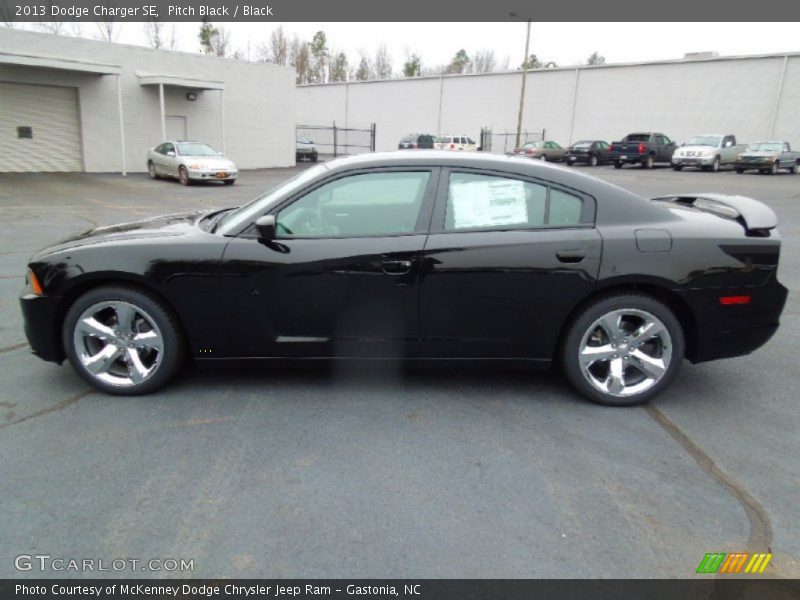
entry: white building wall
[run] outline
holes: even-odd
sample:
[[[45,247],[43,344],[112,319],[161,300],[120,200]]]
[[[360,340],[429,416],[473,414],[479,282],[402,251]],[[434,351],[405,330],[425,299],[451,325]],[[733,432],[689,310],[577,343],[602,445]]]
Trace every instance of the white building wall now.
[[[662,131],[679,143],[698,133],[734,133],[744,142],[770,138],[786,138],[800,148],[800,55],[772,56],[662,62],[646,64],[533,70],[528,73],[523,128],[531,132],[546,130],[547,137],[566,145],[582,138],[617,139],[635,130]],[[377,123],[377,150],[394,149],[402,136],[410,132],[461,133],[477,138],[483,125],[498,133],[516,131],[521,81],[520,72],[404,79],[390,81],[298,86],[298,121],[307,124],[349,123],[351,127]],[[779,106],[777,97],[785,59],[786,66]]]
[[[125,131],[125,147],[128,171],[144,171],[147,149],[162,142],[158,86],[141,86],[134,71],[225,82],[224,98],[225,152],[242,169],[294,165],[295,82],[293,69],[273,65],[160,50],[0,28],[0,51],[114,65],[120,65]],[[113,172],[121,170],[121,149],[117,102],[117,84],[115,75],[98,76],[43,68],[0,65],[0,81],[77,87],[78,92],[85,170],[91,172]],[[165,86],[165,114],[187,116],[187,133],[190,138],[207,142],[221,150],[220,92],[216,90],[199,91],[197,101],[186,100],[187,89]]]

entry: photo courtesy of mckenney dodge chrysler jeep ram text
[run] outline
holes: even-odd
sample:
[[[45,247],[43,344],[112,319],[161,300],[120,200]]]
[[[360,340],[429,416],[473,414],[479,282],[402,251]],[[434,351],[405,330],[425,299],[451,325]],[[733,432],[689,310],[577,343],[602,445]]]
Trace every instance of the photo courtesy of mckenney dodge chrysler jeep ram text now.
[[[576,171],[528,159],[431,150],[369,154],[317,165],[240,208],[166,216],[90,230],[45,248],[32,257],[21,303],[31,350],[47,361],[69,361],[81,376],[101,390],[116,394],[146,393],[168,382],[185,359],[357,358],[510,360],[545,366],[557,361],[574,387],[592,401],[613,405],[633,405],[652,399],[672,382],[684,358],[697,362],[746,354],[766,343],[777,329],[788,291],[776,280],[780,245],[775,214],[764,204],[751,198],[700,193],[647,199]]]

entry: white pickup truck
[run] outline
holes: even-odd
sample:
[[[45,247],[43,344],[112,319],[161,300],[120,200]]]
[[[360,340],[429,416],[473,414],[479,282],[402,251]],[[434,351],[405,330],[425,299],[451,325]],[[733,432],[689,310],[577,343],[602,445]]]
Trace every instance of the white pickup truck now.
[[[716,172],[724,165],[733,165],[737,159],[738,155],[747,148],[743,145],[738,145],[734,134],[707,134],[692,137],[688,142],[675,150],[671,159],[671,163],[674,170],[679,171],[686,167],[696,167],[703,170]]]

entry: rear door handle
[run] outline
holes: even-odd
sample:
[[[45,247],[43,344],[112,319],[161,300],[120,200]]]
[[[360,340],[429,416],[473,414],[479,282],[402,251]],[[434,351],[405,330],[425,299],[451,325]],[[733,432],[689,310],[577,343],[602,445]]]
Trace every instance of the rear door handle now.
[[[402,275],[408,273],[412,266],[412,261],[408,260],[390,260],[386,261],[383,261],[381,266],[384,273],[391,275]]]
[[[555,253],[559,261],[563,263],[578,263],[582,261],[585,256],[585,252],[580,250],[563,250]]]

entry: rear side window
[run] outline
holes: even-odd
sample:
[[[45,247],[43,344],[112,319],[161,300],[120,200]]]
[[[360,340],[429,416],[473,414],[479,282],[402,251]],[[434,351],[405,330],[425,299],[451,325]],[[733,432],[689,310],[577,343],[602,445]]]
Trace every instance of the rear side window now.
[[[455,231],[481,228],[514,229],[575,226],[580,224],[583,205],[581,198],[544,185],[500,176],[466,173],[452,173],[450,177],[445,215],[445,231]]]
[[[633,142],[650,142],[650,134],[632,134],[625,137],[624,141]]]

